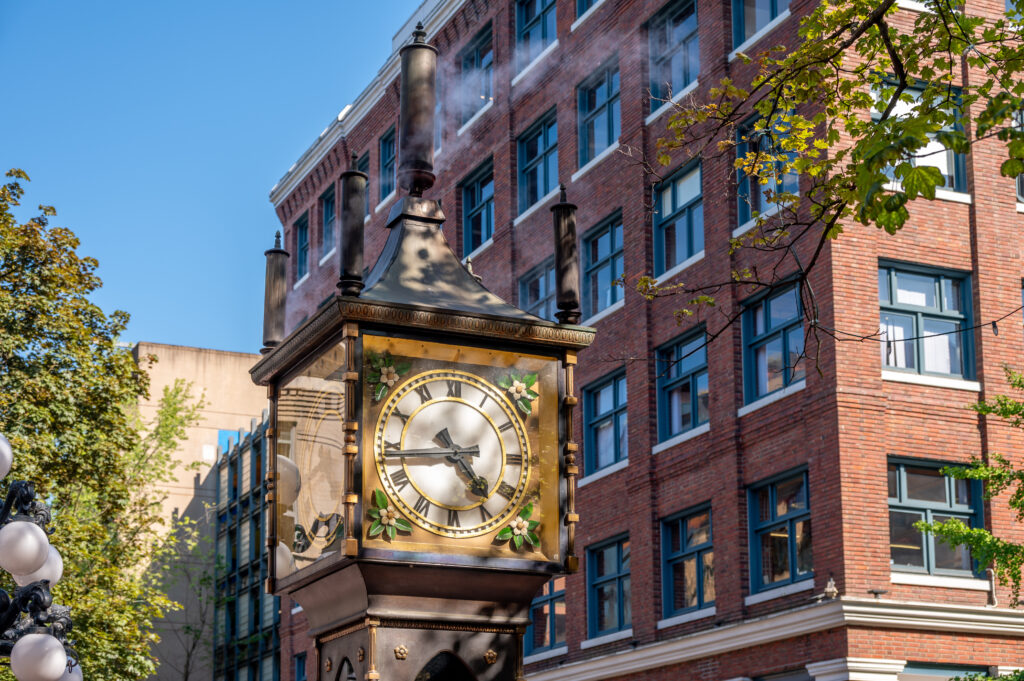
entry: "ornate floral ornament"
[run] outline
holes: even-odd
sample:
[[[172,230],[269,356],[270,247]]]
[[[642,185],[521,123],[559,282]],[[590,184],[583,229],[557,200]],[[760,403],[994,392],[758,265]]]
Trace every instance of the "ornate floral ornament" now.
[[[533,506],[532,502],[527,504],[511,522],[511,523],[496,534],[495,540],[499,542],[509,541],[518,549],[523,547],[524,543],[529,545],[535,550],[539,547],[540,541],[536,531],[541,522],[529,519],[532,514]]]
[[[538,378],[538,373],[523,374],[521,375],[515,372],[511,373],[498,379],[498,385],[507,391],[519,410],[528,415],[532,413],[533,403],[540,395],[533,390]]]
[[[381,535],[388,541],[394,539],[398,531],[408,533],[412,531],[412,526],[410,522],[401,516],[388,503],[388,499],[382,490],[377,489],[372,493],[374,507],[368,510],[367,514],[373,521],[367,533],[368,537],[374,537]]]
[[[367,352],[367,368],[365,380],[373,389],[373,397],[374,401],[382,400],[390,388],[394,386],[400,377],[408,373],[411,368],[411,363],[406,361],[395,362],[389,353],[385,352],[379,353]]]
[[[489,665],[493,665],[497,662],[498,656],[497,652],[492,649],[488,649],[484,654],[484,658],[485,662]]]
[[[399,644],[394,650],[395,657],[399,660],[403,660],[407,659],[408,655],[408,648],[403,644]]]

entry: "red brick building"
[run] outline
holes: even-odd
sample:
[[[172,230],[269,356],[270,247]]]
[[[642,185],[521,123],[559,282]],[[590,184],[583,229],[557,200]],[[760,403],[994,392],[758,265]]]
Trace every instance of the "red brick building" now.
[[[723,287],[712,310],[677,322],[671,297],[652,302],[610,281],[652,272],[661,281],[724,282],[737,267],[769,264],[769,255],[745,249],[730,254],[729,239],[749,230],[749,203],[730,158],[677,159],[660,184],[645,176],[630,148],[653,155],[656,140],[666,134],[668,96],[703,95],[723,77],[750,78],[751,71],[734,52],[793,40],[799,17],[814,5],[808,0],[713,2],[674,0],[427,0],[396,34],[393,55],[353,104],[343,110],[270,193],[292,254],[287,316],[289,332],[334,292],[338,274],[335,191],[352,155],[370,178],[366,260],[372,264],[385,240],[387,214],[394,199],[399,47],[420,20],[441,54],[435,187],[427,197],[443,200],[446,239],[496,294],[542,316],[551,316],[551,211],[560,181],[578,210],[585,325],[599,329],[596,343],[579,358],[580,415],[575,421],[586,455],[578,496],[583,570],[551,584],[538,598],[526,651],[530,681],[616,679],[933,681],[964,671],[1024,667],[1024,613],[1007,608],[1007,589],[991,582],[965,551],[944,546],[912,529],[914,520],[958,517],[1019,541],[1024,537],[1004,501],[985,502],[977,488],[945,478],[938,469],[992,451],[1020,453],[1021,434],[963,408],[968,402],[1007,391],[1002,365],[1020,366],[1024,340],[1015,323],[996,335],[987,324],[1021,305],[1023,197],[997,170],[1005,153],[996,139],[978,143],[969,157],[943,157],[947,186],[933,202],[915,201],[909,227],[895,237],[855,225],[827,248],[810,278],[821,326],[868,335],[882,323],[886,342],[836,342],[807,332],[807,292],[781,286],[769,296]],[[282,606],[282,681],[295,680],[295,656],[312,651],[286,601]],[[969,12],[997,16],[1004,0],[969,0]],[[894,24],[907,31],[920,4],[903,0]]]

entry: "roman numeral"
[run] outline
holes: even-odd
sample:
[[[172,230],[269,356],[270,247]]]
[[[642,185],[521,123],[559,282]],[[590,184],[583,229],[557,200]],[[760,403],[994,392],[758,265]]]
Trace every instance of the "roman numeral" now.
[[[418,513],[425,517],[428,515],[431,505],[428,499],[422,496],[421,495],[414,505],[414,510]]]
[[[458,511],[452,510],[448,510],[447,519],[447,525],[450,527],[461,528]]]
[[[393,473],[388,474],[396,488],[400,493],[410,482],[409,478],[404,468],[401,468]]]
[[[489,396],[485,393],[482,398],[479,404],[479,407],[482,408],[484,407],[487,401]]]
[[[447,396],[450,397],[461,398],[462,394],[462,382],[455,380],[447,380]]]
[[[512,499],[516,492],[515,488],[505,482],[501,482],[496,492],[508,500]]]
[[[507,454],[506,458],[507,464],[512,465],[523,465],[523,456],[520,452],[520,454]]]
[[[385,451],[396,451],[400,450],[400,443],[396,442],[386,441],[385,439],[384,447]]]
[[[485,506],[482,505],[478,507],[481,517],[481,522],[485,523],[492,519],[492,515]]]
[[[396,417],[402,421],[403,425],[408,422],[409,416],[397,409],[392,412],[392,416]]]
[[[508,431],[512,429],[514,425],[510,420],[499,426],[499,431],[504,432]]]
[[[415,391],[420,398],[422,403],[426,402],[432,399],[432,396],[427,386],[425,385],[420,385],[415,388]]]

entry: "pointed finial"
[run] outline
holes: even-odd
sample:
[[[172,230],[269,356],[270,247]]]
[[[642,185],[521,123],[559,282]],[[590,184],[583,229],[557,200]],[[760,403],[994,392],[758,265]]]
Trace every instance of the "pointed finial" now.
[[[352,152],[350,159],[350,169],[356,169],[358,162],[358,156],[356,152]]]
[[[564,184],[560,184],[559,187],[560,191],[560,195],[559,202],[562,203],[567,203],[566,188]]]
[[[426,34],[422,22],[418,22],[415,29],[413,33],[414,42],[420,43],[425,42]]]
[[[274,248],[276,249],[280,249],[281,247],[281,233],[278,229],[275,234],[275,241]]]

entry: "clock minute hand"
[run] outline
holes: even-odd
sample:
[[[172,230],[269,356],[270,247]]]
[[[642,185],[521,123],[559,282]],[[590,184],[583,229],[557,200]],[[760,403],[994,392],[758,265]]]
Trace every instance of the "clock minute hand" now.
[[[383,452],[383,455],[388,458],[423,457],[440,458],[450,458],[456,455],[462,455],[475,457],[480,455],[479,447],[476,445],[465,448],[425,448],[398,450],[387,450]]]

